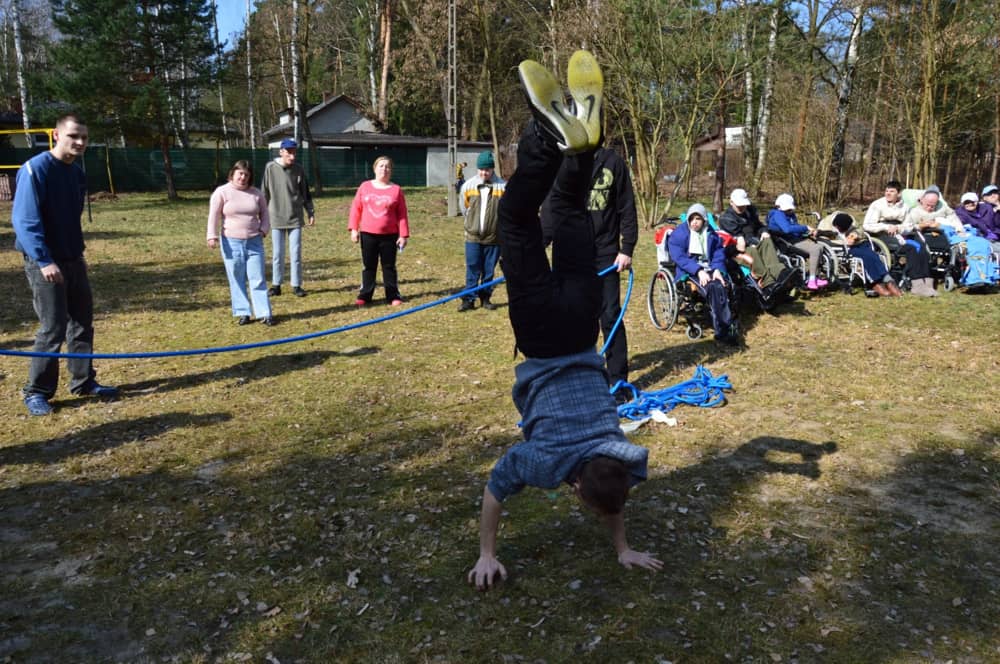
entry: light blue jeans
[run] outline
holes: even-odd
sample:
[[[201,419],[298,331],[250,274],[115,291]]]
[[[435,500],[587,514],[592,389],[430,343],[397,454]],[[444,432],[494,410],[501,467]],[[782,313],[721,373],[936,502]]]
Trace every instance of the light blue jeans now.
[[[291,229],[272,229],[272,284],[278,286],[282,285],[286,243],[287,237],[290,256],[290,277],[292,287],[300,287],[302,283],[301,270],[301,243],[302,227]]]
[[[259,236],[244,240],[228,238],[223,235],[219,241],[231,292],[232,315],[237,317],[251,315],[251,297],[255,316],[259,319],[271,317],[271,309],[269,304],[265,274],[264,246],[263,238]],[[248,298],[247,284],[249,280],[250,294]]]

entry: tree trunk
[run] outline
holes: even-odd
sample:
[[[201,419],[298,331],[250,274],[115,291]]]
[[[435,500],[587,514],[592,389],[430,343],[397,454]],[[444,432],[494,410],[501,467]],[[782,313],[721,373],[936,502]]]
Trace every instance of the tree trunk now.
[[[221,76],[219,70],[224,57],[222,47],[219,36],[217,0],[213,0],[212,5],[214,33],[214,38],[216,50],[216,63],[215,76],[219,101],[221,122],[223,135],[223,143],[226,149],[230,149],[229,134],[225,109],[225,103]]]
[[[719,106],[719,122],[720,144],[716,150],[715,159],[715,183],[713,201],[713,209],[716,214],[722,213],[723,207],[723,199],[727,176],[726,169],[726,121],[728,112],[726,102],[727,98],[724,94],[720,99]]]
[[[319,146],[314,142],[308,115],[308,109],[306,109],[303,124],[304,137],[308,145],[314,193],[317,197],[323,193],[323,186],[320,159]],[[313,7],[309,0],[305,0],[305,36],[299,40],[301,44],[300,53],[306,54],[310,53],[310,41],[314,24],[314,18]],[[303,57],[301,65],[303,82],[306,80],[306,73],[311,69],[307,54]],[[304,100],[308,105],[308,97]]]
[[[290,48],[292,84],[292,97],[294,113],[294,128],[293,137],[297,143],[301,142],[302,134],[302,125],[304,121],[300,88],[300,63],[298,43],[299,19],[298,0],[292,0],[292,14]]]
[[[256,150],[256,125],[254,107],[254,94],[251,39],[251,0],[246,0],[246,24],[245,28],[247,76],[248,102],[249,138],[251,150]]]
[[[382,18],[382,63],[379,93],[378,116],[383,125],[387,124],[387,108],[388,80],[391,57],[392,15],[392,0],[385,0]]]
[[[861,178],[859,185],[859,199],[865,200],[868,180],[872,173],[875,161],[874,155],[877,132],[879,124],[879,115],[881,108],[881,100],[885,77],[884,70],[885,56],[881,60],[882,65],[878,67],[878,76],[875,93],[872,102],[872,113]]]
[[[751,147],[754,143],[754,93],[753,88],[754,82],[750,25],[753,15],[746,0],[740,0],[739,4],[744,15],[741,24],[739,38],[740,48],[743,60],[744,74],[744,116],[741,146],[743,151],[744,181],[749,183],[753,178],[754,162]]]
[[[177,200],[178,196],[174,180],[174,175],[167,128],[161,125],[160,130],[160,148],[163,161],[165,178],[167,190],[167,198],[172,201]]]
[[[772,10],[769,26],[768,48],[765,63],[764,81],[761,95],[757,128],[757,159],[753,174],[751,191],[753,196],[757,196],[760,189],[767,152],[767,141],[769,133],[769,123],[774,84],[775,68],[775,57],[778,29],[778,21],[780,14],[780,2]]]
[[[854,18],[843,66],[838,83],[838,97],[833,141],[829,169],[827,173],[827,184],[826,191],[835,203],[839,203],[841,196],[840,192],[843,167],[846,133],[849,117],[848,112],[856,67],[858,48],[862,25],[864,8],[859,4],[854,7],[852,13]],[[825,203],[821,199],[820,206]]]
[[[292,89],[294,82],[290,84],[288,78],[288,74],[284,51],[279,18],[276,11],[272,11],[272,18],[276,36],[276,41],[278,45],[277,49],[279,57],[279,68],[282,81],[282,85],[286,100],[286,104],[288,108],[293,108],[294,103]],[[290,48],[294,53],[294,45]],[[293,26],[296,19],[293,16]],[[295,41],[294,35],[291,41]]]
[[[16,63],[16,75],[21,106],[21,110],[23,127],[27,131],[31,126],[28,110],[28,101],[27,88],[25,83],[24,72],[25,63],[22,45],[20,10],[20,0],[12,0],[11,4],[14,42]]]

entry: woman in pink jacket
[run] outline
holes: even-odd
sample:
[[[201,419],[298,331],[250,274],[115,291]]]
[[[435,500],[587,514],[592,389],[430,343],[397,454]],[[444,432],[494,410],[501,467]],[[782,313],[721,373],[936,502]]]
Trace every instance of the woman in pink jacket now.
[[[361,287],[355,304],[360,307],[368,305],[371,301],[375,288],[375,278],[378,265],[381,260],[386,301],[394,307],[403,303],[398,287],[396,264],[397,252],[402,252],[409,236],[408,216],[404,194],[399,186],[391,182],[393,163],[388,156],[379,156],[374,163],[374,179],[362,183],[359,187],[350,209],[349,226],[352,242],[361,244],[363,266]]]
[[[264,238],[269,230],[268,206],[261,192],[251,184],[253,180],[252,166],[245,159],[236,162],[229,172],[228,183],[217,188],[211,195],[206,237],[208,247],[213,249],[220,245],[231,292],[232,313],[240,326],[251,322],[251,300],[257,319],[269,326],[274,324],[268,298],[264,264]],[[247,291],[248,279],[250,287],[250,298]],[[221,238],[219,232],[220,219],[222,228]]]

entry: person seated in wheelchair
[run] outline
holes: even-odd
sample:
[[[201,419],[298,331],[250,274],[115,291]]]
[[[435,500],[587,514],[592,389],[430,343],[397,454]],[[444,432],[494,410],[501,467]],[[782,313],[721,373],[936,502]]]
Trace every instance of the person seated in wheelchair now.
[[[708,213],[703,205],[696,203],[688,208],[685,220],[669,235],[668,246],[669,253],[676,266],[676,279],[678,283],[687,280],[708,303],[716,340],[729,345],[737,345],[739,341],[738,325],[731,313],[725,264],[726,260],[722,240],[708,225]]]
[[[795,200],[790,194],[784,193],[777,197],[774,204],[774,208],[769,211],[767,218],[767,229],[779,240],[778,249],[784,251],[781,242],[807,256],[808,260],[808,275],[806,288],[811,291],[816,291],[828,286],[828,281],[819,277],[818,272],[822,247],[815,239],[815,229],[807,225],[799,224],[795,211]]]
[[[911,286],[911,292],[916,295],[931,296],[936,293],[931,276],[929,253],[918,236],[914,236],[914,228],[910,218],[911,207],[902,198],[903,186],[898,180],[890,180],[885,186],[883,197],[873,201],[868,207],[862,225],[864,231],[884,242],[901,268],[897,269],[897,274],[901,273]],[[906,240],[913,235],[911,242]]]
[[[962,195],[960,207],[955,210],[957,216],[964,225],[975,228],[981,237],[990,242],[993,253],[1000,253],[1000,216],[989,203],[980,200],[975,192],[968,192]]]
[[[842,242],[847,255],[861,260],[864,270],[865,288],[882,297],[901,297],[902,291],[873,247],[868,235],[855,221],[851,215],[841,212],[835,212],[822,220],[819,225],[820,230],[828,223],[838,236],[833,242]]]
[[[752,204],[746,191],[740,187],[732,191],[730,198],[730,205],[720,216],[718,220],[720,234],[725,233],[732,237],[732,242],[724,246],[727,258],[748,268],[754,284],[761,298],[766,301],[773,300],[777,295],[791,287],[791,278],[795,272],[781,261],[770,235],[761,223],[756,209]]]
[[[907,238],[921,243],[926,247],[932,260],[931,267],[940,270],[947,265],[951,250],[950,241],[944,230],[946,226],[959,233],[964,232],[962,224],[952,208],[942,200],[940,189],[935,185],[931,185],[920,194],[915,206],[910,210],[909,218],[914,230],[914,235]],[[937,295],[932,277],[924,278],[922,288],[918,291],[915,284],[913,293],[932,297]]]

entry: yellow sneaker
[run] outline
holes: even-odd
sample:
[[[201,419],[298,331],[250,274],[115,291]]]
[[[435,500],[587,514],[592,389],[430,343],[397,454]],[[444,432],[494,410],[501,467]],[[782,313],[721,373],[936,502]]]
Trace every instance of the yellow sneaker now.
[[[570,58],[568,63],[567,80],[569,91],[574,103],[575,116],[583,125],[587,132],[589,147],[596,147],[601,144],[602,130],[603,74],[597,61],[589,51],[577,50]]]
[[[540,64],[531,60],[521,61],[518,69],[521,82],[538,125],[552,138],[562,152],[572,154],[584,151],[591,147],[587,129],[566,107],[563,91],[552,74]]]

